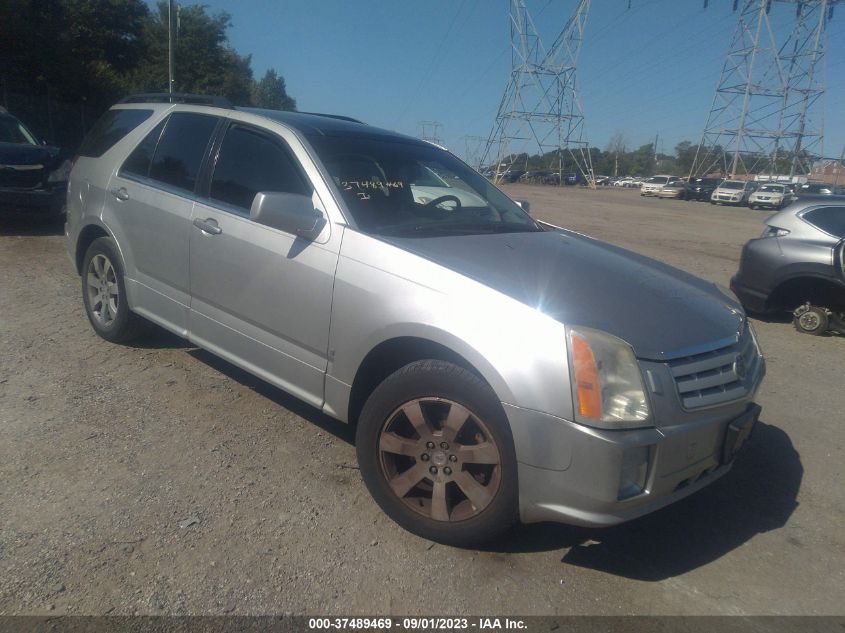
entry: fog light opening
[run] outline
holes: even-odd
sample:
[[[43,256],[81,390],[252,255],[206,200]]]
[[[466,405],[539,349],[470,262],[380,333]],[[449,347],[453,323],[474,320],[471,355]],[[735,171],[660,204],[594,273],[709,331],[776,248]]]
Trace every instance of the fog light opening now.
[[[649,464],[650,446],[627,448],[623,454],[621,467],[620,480],[618,492],[618,499],[621,500],[636,496],[640,494],[645,490]]]

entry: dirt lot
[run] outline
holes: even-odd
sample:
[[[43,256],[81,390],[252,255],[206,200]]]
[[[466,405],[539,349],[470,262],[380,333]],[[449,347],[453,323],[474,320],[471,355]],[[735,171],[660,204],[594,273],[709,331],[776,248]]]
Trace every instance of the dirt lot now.
[[[78,280],[67,259],[60,227],[1,226],[0,240],[0,614],[39,613],[110,614],[155,613],[201,614],[330,613],[359,614],[842,614],[845,610],[845,490],[842,486],[845,395],[841,385],[845,337],[814,338],[796,333],[786,321],[756,322],[770,371],[759,398],[764,414],[750,446],[732,472],[711,487],[653,515],[613,529],[587,530],[551,525],[521,527],[508,538],[483,551],[457,550],[423,541],[397,528],[372,502],[358,475],[350,430],[291,397],[164,332],[130,348],[111,345],[95,337],[83,314]],[[641,252],[725,285],[735,270],[742,242],[761,233],[764,213],[695,203],[641,199],[635,191],[597,191],[513,186],[511,194],[531,201],[534,215]]]

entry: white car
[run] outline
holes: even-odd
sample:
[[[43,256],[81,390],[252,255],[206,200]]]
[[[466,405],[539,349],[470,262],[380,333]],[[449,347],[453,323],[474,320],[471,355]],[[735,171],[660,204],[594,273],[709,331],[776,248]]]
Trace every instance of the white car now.
[[[656,175],[643,181],[640,188],[640,196],[656,196],[659,191],[665,186],[673,184],[681,180],[679,177],[671,175]]]
[[[756,190],[757,184],[752,181],[732,180],[725,180],[712,192],[710,200],[712,204],[720,204],[741,205],[745,203],[750,195]]]
[[[459,186],[452,186],[442,177],[427,166],[421,165],[421,169],[410,186],[414,201],[419,204],[428,204],[437,199],[443,200],[434,206],[441,208],[486,207],[486,202],[477,195]],[[460,184],[456,180],[455,185]]]
[[[751,209],[762,208],[780,209],[794,199],[790,189],[785,184],[767,183],[762,185],[748,197],[748,205]]]

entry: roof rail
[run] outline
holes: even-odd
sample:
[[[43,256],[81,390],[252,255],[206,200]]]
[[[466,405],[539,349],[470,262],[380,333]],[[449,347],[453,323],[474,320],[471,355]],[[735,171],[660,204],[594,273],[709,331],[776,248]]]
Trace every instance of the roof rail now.
[[[233,109],[232,103],[224,97],[182,93],[141,93],[127,96],[120,100],[118,104],[141,103],[182,103],[200,105],[205,105],[229,109]]]
[[[350,117],[342,115],[310,112],[299,112],[300,114],[304,114],[308,115],[325,117],[340,120],[366,125],[363,121]]]

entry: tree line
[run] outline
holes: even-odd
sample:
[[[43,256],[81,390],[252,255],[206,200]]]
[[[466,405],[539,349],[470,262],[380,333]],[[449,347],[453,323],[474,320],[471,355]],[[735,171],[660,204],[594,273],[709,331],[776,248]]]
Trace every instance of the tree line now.
[[[166,92],[168,83],[168,2],[160,1],[152,8],[142,0],[0,0],[0,98],[6,107],[33,128],[36,133],[64,145],[76,145],[97,116],[123,96],[139,92]],[[233,104],[295,111],[296,102],[287,92],[284,78],[272,67],[257,81],[253,76],[250,55],[241,55],[228,42],[227,31],[231,25],[231,16],[224,12],[212,14],[202,4],[179,8],[174,69],[174,91],[226,96]]]

